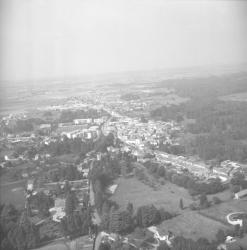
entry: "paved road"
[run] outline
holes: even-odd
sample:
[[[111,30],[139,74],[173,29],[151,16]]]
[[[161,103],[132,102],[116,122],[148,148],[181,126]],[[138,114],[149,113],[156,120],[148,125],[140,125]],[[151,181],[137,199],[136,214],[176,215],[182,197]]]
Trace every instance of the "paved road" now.
[[[238,225],[242,226],[243,222],[243,219],[237,219],[235,218],[234,220],[234,215],[237,216],[237,215],[241,215],[245,214],[247,217],[247,214],[244,212],[234,212],[236,213],[231,213],[226,216],[226,218],[229,224],[234,225]]]

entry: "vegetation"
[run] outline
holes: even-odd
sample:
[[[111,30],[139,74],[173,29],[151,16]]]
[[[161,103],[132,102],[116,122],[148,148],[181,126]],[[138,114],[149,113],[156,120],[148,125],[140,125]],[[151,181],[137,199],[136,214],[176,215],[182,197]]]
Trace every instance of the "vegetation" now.
[[[157,163],[150,161],[148,161],[144,164],[147,168],[149,173],[157,179],[161,177],[177,185],[185,188],[188,189],[191,195],[206,194],[214,194],[223,191],[226,187],[221,183],[220,179],[215,179],[211,180],[207,183],[199,181],[195,177],[188,173],[179,174],[174,171],[175,170],[167,169],[163,166],[161,166]],[[141,179],[146,178],[145,175],[142,170],[136,170],[136,174],[137,178]]]
[[[17,210],[14,206],[10,204],[11,205],[1,205],[1,226],[0,230],[1,234],[1,249],[12,250],[23,250],[30,249],[36,247],[39,241],[39,232],[37,227],[32,223],[27,214],[26,210],[22,212]]]
[[[77,110],[73,111],[69,110],[62,111],[60,116],[58,120],[58,122],[64,123],[67,122],[71,122],[75,119],[79,119],[94,118],[98,118],[103,116],[104,115],[109,115],[104,110],[98,111],[94,109],[90,109],[88,110]]]
[[[77,237],[81,235],[87,235],[89,232],[89,228],[92,226],[90,216],[91,211],[90,208],[86,208],[88,209],[82,209],[78,211],[74,211],[70,210],[68,214],[68,209],[66,212],[66,216],[61,220],[60,224],[60,228],[63,236],[68,237],[68,236],[72,238]]]
[[[224,95],[240,92],[247,91],[244,76],[242,79],[241,74],[230,77],[215,77],[200,79],[200,84],[197,79],[191,79],[187,80],[183,79],[183,84],[178,80],[175,81],[171,80],[163,83],[164,85],[175,89],[180,96],[190,97],[189,101],[182,105],[164,106],[153,110],[150,114],[152,118],[167,120],[172,120],[181,121],[185,119],[191,119],[196,122],[186,124],[185,132],[193,135],[182,142],[184,147],[179,150],[178,154],[187,154],[192,155],[197,154],[204,160],[217,159],[221,161],[228,159],[241,162],[245,162],[247,153],[247,144],[243,141],[247,139],[247,104],[243,102],[231,102],[221,101],[219,98]]]
[[[136,94],[132,93],[128,93],[123,95],[120,97],[121,99],[127,101],[136,100],[140,99],[140,96]]]

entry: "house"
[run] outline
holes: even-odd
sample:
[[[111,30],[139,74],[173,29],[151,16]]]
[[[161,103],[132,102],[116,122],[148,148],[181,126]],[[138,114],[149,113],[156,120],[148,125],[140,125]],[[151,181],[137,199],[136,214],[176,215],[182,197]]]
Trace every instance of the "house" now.
[[[245,190],[242,190],[237,193],[235,193],[235,197],[233,198],[237,199],[240,199],[246,197],[247,197],[247,189],[243,189]]]
[[[114,194],[118,186],[118,184],[115,184],[111,185],[109,188],[108,186],[107,192],[111,194]]]
[[[89,173],[89,168],[85,169],[82,169],[84,179],[85,178],[87,178]]]
[[[49,209],[49,211],[52,215],[52,220],[58,222],[62,221],[61,220],[65,215],[65,199],[57,198],[56,200],[55,198],[55,203],[54,207]]]
[[[75,119],[73,120],[74,124],[78,125],[79,124],[87,124],[92,123],[92,119],[90,118],[86,118],[88,119]]]
[[[40,132],[41,130],[42,132],[47,134],[51,132],[51,124],[40,124],[39,128]]]
[[[95,118],[94,121],[94,123],[98,124],[102,124],[104,121],[104,119],[102,118]]]
[[[246,236],[242,238],[233,238],[233,240],[229,241],[226,239],[225,243],[221,244],[217,247],[217,250],[236,250],[247,249],[247,236]]]
[[[34,180],[28,180],[27,185],[27,191],[33,191],[34,185]]]

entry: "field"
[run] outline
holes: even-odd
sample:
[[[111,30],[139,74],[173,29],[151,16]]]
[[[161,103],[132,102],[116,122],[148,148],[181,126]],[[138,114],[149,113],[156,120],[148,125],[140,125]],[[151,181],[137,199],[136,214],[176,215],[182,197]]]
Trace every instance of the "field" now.
[[[120,178],[115,182],[119,185],[116,191],[112,197],[112,200],[116,201],[120,206],[121,208],[125,209],[129,201],[132,202],[136,210],[140,206],[148,204],[153,204],[158,208],[163,207],[166,211],[175,212],[179,215],[170,220],[166,220],[158,226],[161,235],[167,234],[168,230],[172,231],[177,235],[181,235],[188,238],[196,239],[203,237],[213,240],[218,230],[221,229],[225,230],[231,226],[227,224],[224,216],[230,211],[243,211],[246,204],[242,201],[233,201],[230,197],[230,193],[228,190],[217,194],[208,196],[211,201],[213,196],[217,196],[224,202],[219,205],[213,205],[211,208],[199,211],[192,211],[187,208],[194,201],[185,189],[177,186],[171,183],[167,182],[156,191],[141,182],[135,178],[123,179],[125,178]],[[179,201],[182,197],[185,208],[186,209],[182,210],[179,207]],[[229,208],[222,211],[223,207]],[[232,210],[229,209],[232,203]]]
[[[71,241],[70,240],[66,240],[61,238],[50,244],[40,248],[34,249],[37,250],[69,250],[74,250],[83,249],[88,250],[93,248],[93,241],[91,240],[89,240],[88,236],[82,236],[78,238]]]
[[[70,249],[69,246],[68,246],[64,243],[60,242],[62,243],[58,243],[54,244],[55,243],[39,248],[35,249],[38,250],[59,250],[57,249],[62,250],[66,250]]]
[[[201,237],[202,237],[206,238],[210,240],[214,240],[217,232],[220,229],[226,230],[229,226],[222,224],[222,223],[204,216],[200,215],[198,212],[194,211],[186,211],[186,212],[170,220],[167,220],[160,224],[158,227],[160,234],[163,235],[168,233],[168,230],[175,233],[175,235],[179,235],[184,237],[187,238],[191,238],[195,240],[196,240]]]
[[[227,189],[222,192],[216,193],[218,194],[207,195],[209,201],[212,201],[213,197],[217,197],[223,202],[224,200],[224,202],[228,201],[232,201],[232,194],[230,190],[228,189]]]
[[[75,154],[66,154],[58,156],[57,156],[54,158],[58,161],[65,162],[65,163],[69,163],[73,164],[76,160],[76,158],[77,158]]]
[[[24,193],[24,189],[26,182],[27,181],[19,181],[13,183],[2,185],[0,187],[0,202],[3,203],[10,203],[20,208],[24,207],[25,199]]]
[[[222,203],[218,205],[215,205],[207,209],[202,211],[202,214],[204,214],[209,217],[214,218],[221,221],[226,222],[226,217],[229,213],[236,212],[246,212],[247,214],[247,200],[233,200],[232,198],[232,200],[225,202]]]
[[[163,207],[168,211],[173,212],[181,212],[179,206],[179,202],[180,198],[184,198],[183,199],[184,206],[187,206],[194,201],[188,193],[186,189],[177,186],[173,184],[168,182],[164,185],[160,187],[157,191],[144,184],[135,178],[123,179],[125,178],[120,178],[115,182],[119,185],[116,191],[112,197],[112,200],[116,201],[122,208],[126,208],[128,202],[132,202],[135,208],[137,208],[142,205],[153,204],[158,208]]]

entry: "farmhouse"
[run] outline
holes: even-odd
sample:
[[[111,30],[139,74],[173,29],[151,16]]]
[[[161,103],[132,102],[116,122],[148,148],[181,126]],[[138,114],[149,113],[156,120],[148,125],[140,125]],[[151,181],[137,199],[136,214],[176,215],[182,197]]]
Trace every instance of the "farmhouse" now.
[[[240,199],[246,197],[247,197],[247,189],[243,189],[245,190],[242,190],[235,194],[235,199]]]
[[[64,212],[65,206],[65,199],[57,198],[55,201],[54,207],[49,209],[50,213],[51,211],[52,216],[52,220],[58,222],[62,221],[61,220],[65,215],[65,210]]]
[[[51,131],[51,124],[40,124],[39,129],[41,131],[45,133],[50,133]]]

